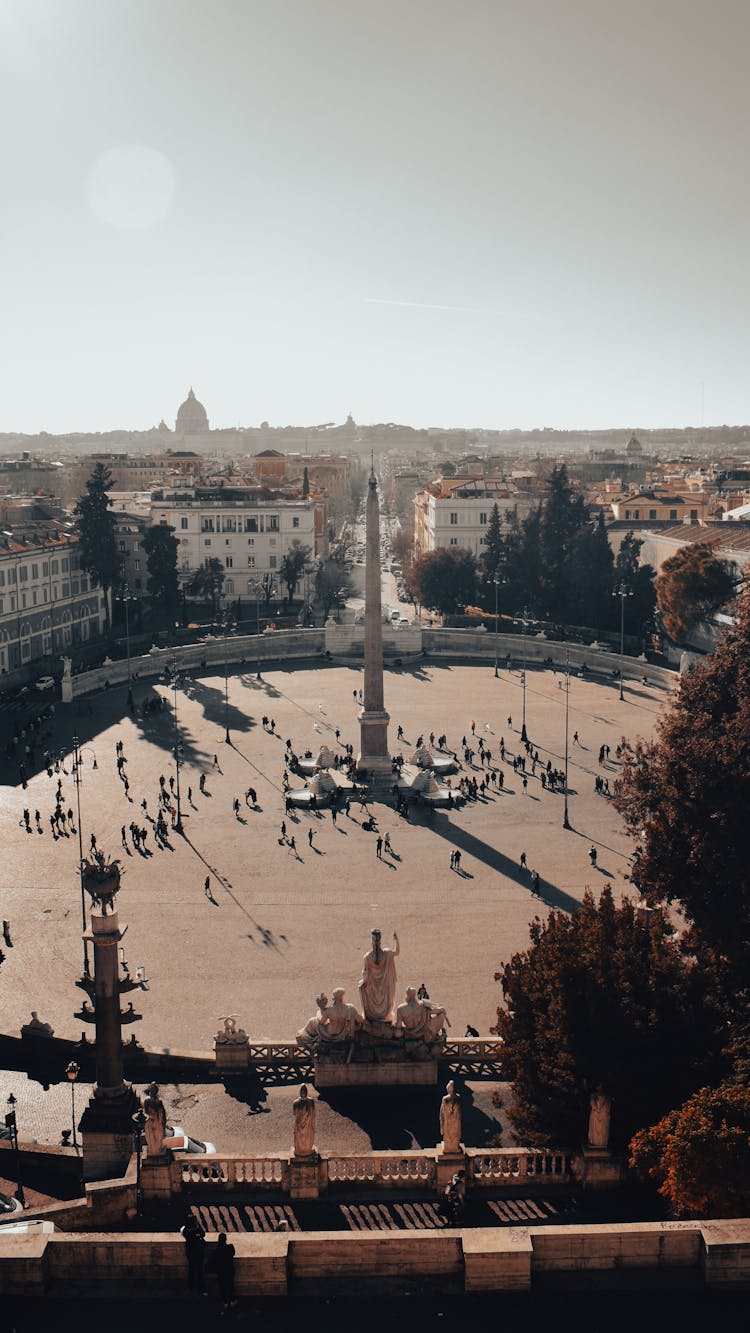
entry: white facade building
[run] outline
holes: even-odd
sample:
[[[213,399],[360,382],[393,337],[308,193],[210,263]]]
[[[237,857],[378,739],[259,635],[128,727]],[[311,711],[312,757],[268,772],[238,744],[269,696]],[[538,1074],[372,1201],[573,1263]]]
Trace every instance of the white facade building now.
[[[491,478],[466,479],[442,477],[436,485],[419,492],[414,499],[415,518],[414,531],[415,554],[420,555],[437,549],[457,547],[470,551],[478,558],[482,554],[493,506],[497,504],[501,520],[509,513],[518,513],[518,495],[504,480]]]
[[[223,595],[227,597],[254,595],[258,580],[268,573],[272,576],[278,573],[283,557],[295,541],[309,548],[312,556],[324,554],[325,524],[322,539],[316,531],[316,516],[321,507],[319,500],[259,499],[258,488],[198,487],[169,493],[157,492],[153,495],[150,514],[152,524],[166,523],[174,528],[179,545],[177,561],[179,575],[184,579],[212,559],[220,560],[225,572]]]
[[[81,570],[78,537],[52,528],[48,532],[29,535],[5,534],[0,542],[0,672],[4,674],[49,659],[47,666],[59,669],[59,657],[73,647],[99,635],[104,628],[105,608],[103,591]]]

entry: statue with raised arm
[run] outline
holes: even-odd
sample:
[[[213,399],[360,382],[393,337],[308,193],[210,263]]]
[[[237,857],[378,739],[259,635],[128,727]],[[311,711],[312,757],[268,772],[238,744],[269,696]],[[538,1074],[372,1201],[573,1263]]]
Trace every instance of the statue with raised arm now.
[[[407,987],[404,1001],[396,1009],[395,1028],[408,1038],[423,1041],[429,1045],[433,1044],[445,1026],[450,1026],[445,1008],[432,1003],[429,999],[419,1000],[415,987]]]
[[[149,1158],[162,1156],[164,1139],[166,1135],[166,1113],[164,1105],[159,1096],[159,1089],[157,1084],[153,1083],[146,1089],[146,1097],[143,1104],[147,1117],[145,1132],[148,1154]]]
[[[442,1136],[442,1149],[444,1153],[458,1153],[461,1149],[461,1106],[460,1097],[456,1094],[454,1082],[450,1080],[446,1087],[446,1094],[441,1101],[440,1112],[440,1128]]]
[[[315,1151],[314,1143],[315,1137],[316,1111],[315,1101],[309,1097],[307,1085],[303,1084],[300,1089],[300,1095],[293,1103],[294,1129],[294,1137],[293,1154],[295,1158],[312,1156]]]
[[[360,996],[365,1019],[386,1022],[392,1021],[396,989],[396,966],[395,961],[400,951],[398,937],[394,931],[394,947],[390,949],[381,947],[381,931],[376,929],[371,932],[372,945],[370,951],[364,956],[362,975],[359,982]]]

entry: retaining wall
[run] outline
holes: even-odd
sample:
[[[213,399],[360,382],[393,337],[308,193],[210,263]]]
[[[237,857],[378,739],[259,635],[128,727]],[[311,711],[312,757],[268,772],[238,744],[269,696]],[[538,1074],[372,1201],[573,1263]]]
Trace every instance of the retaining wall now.
[[[347,1283],[400,1278],[405,1284],[427,1277],[469,1290],[529,1290],[569,1283],[572,1276],[578,1286],[598,1286],[606,1273],[609,1286],[627,1289],[660,1281],[661,1287],[693,1285],[719,1289],[750,1287],[750,1219],[723,1221],[586,1226],[483,1228],[474,1230],[347,1232],[234,1233],[237,1290],[241,1296],[285,1295],[293,1283],[304,1282],[314,1289],[316,1281]],[[98,1233],[5,1237],[0,1226],[0,1294],[50,1294],[58,1296],[116,1293],[122,1298],[184,1289],[186,1281],[185,1246],[179,1234],[147,1233],[116,1235]]]

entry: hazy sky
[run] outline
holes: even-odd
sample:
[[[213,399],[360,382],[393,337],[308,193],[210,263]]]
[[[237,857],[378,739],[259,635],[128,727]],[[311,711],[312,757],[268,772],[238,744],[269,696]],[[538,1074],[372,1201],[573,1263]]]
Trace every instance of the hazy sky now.
[[[2,195],[0,202],[0,430],[144,428],[173,415],[191,383],[216,425],[357,420],[453,425],[582,427],[747,422],[750,418],[750,100],[747,89],[749,0],[55,0],[0,0]]]

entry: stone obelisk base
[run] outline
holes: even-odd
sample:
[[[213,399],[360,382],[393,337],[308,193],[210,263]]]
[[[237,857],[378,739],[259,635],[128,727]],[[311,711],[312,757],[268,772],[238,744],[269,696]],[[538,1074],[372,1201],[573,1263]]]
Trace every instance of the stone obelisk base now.
[[[357,772],[363,774],[389,775],[392,771],[392,762],[388,753],[387,730],[390,715],[384,710],[374,711],[362,711],[359,716],[361,743],[361,750],[357,762]]]

